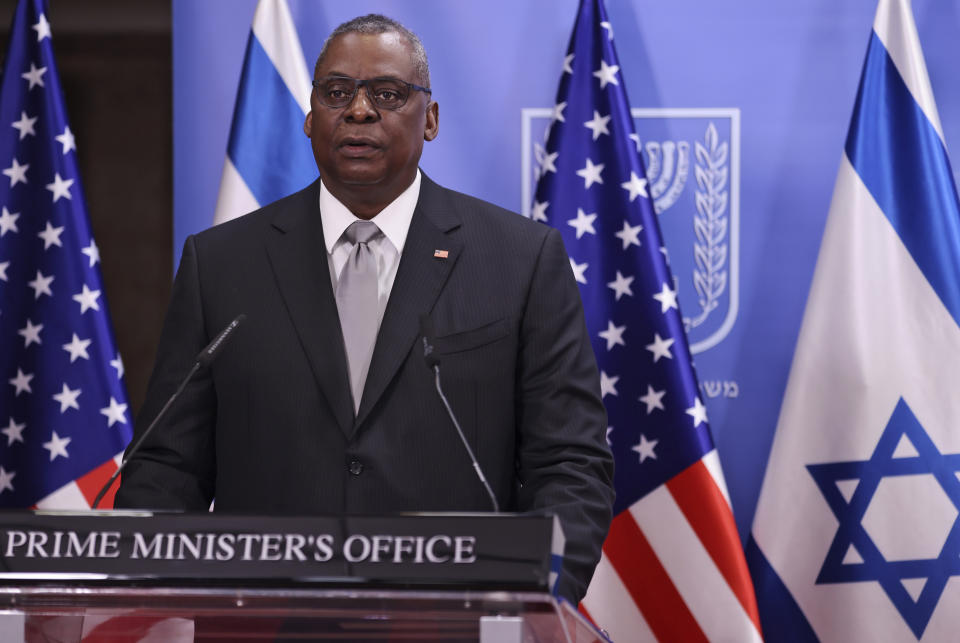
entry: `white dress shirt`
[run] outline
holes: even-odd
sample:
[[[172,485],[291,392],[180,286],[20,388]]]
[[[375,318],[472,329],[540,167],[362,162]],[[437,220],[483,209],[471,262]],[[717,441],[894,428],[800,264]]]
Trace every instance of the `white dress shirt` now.
[[[376,258],[378,271],[378,327],[382,320],[393,284],[413,214],[419,198],[421,175],[418,169],[414,179],[409,187],[372,219],[383,234],[372,240],[368,245]],[[343,234],[347,227],[359,219],[341,202],[333,196],[321,181],[319,204],[332,285],[335,294],[339,277],[354,245],[344,238]]]

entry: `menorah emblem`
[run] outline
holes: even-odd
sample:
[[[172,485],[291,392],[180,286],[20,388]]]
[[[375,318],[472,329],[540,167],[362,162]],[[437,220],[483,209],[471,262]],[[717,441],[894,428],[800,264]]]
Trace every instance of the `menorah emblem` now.
[[[674,205],[683,192],[688,177],[690,161],[689,156],[690,144],[685,141],[676,142],[668,140],[663,142],[648,141],[642,146],[645,156],[646,173],[656,214],[660,214]],[[641,147],[638,135],[632,135],[639,151]]]

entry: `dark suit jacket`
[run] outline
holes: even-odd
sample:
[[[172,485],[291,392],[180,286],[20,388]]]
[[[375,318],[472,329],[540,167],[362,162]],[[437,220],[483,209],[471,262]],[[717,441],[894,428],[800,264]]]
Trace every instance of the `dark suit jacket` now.
[[[137,436],[154,417],[207,342],[241,312],[248,317],[207,375],[195,380],[124,471],[116,507],[206,510],[216,496],[215,511],[274,514],[328,514],[409,511],[489,511],[489,500],[436,393],[419,341],[419,315],[429,313],[434,324],[445,392],[502,507],[511,511],[549,510],[559,514],[568,540],[560,592],[572,601],[581,598],[595,566],[612,514],[612,459],[605,440],[606,417],[599,393],[597,368],[585,326],[580,299],[560,235],[555,230],[479,200],[439,187],[425,176],[378,338],[359,410],[354,418],[340,325],[330,279],[318,203],[320,182],[248,215],[187,238],[146,400],[137,424]],[[434,250],[447,250],[447,258],[434,258]]]

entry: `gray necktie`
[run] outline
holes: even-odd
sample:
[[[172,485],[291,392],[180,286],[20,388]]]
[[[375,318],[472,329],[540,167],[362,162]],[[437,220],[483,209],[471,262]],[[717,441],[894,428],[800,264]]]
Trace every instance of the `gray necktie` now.
[[[375,345],[378,328],[378,313],[379,309],[377,263],[376,258],[368,243],[381,233],[375,223],[368,221],[356,221],[347,228],[343,235],[349,242],[355,244],[341,272],[337,286],[336,299],[348,364],[349,376],[355,411],[359,408],[361,396]]]

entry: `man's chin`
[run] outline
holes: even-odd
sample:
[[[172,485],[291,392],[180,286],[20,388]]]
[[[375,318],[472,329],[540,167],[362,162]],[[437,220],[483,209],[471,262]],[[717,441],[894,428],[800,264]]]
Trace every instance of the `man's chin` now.
[[[382,168],[361,159],[356,159],[349,163],[343,164],[338,169],[335,180],[344,185],[357,186],[372,185],[387,182],[387,172]]]
[[[375,186],[380,185],[384,183],[384,176],[362,176],[349,176],[341,177],[339,181],[342,185],[354,187]]]

